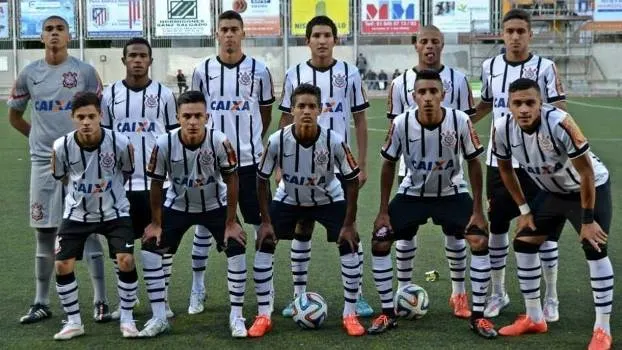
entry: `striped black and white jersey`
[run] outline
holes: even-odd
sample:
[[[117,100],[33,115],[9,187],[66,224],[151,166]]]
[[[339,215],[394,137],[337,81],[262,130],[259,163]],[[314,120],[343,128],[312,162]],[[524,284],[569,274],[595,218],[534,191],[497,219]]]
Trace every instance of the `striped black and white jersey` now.
[[[207,111],[209,115],[208,126],[224,133],[232,144],[236,152],[241,167],[255,165],[259,162],[263,149],[261,134],[263,129],[259,106],[270,105],[275,101],[273,84],[271,75],[267,67],[264,63],[249,56],[245,56],[236,64],[227,64],[221,61],[219,56],[207,58],[195,67],[192,80],[192,89],[201,91],[205,96],[207,103]]]
[[[151,81],[144,89],[131,89],[124,80],[120,80],[107,87],[104,91],[101,104],[102,118],[102,125],[127,136],[134,147],[135,153],[135,171],[131,178],[126,184],[125,188],[129,191],[144,191],[150,189],[150,181],[145,171],[149,157],[155,144],[157,136],[178,127],[176,116],[176,102],[172,91],[158,81]]]
[[[481,154],[484,150],[467,114],[459,110],[443,107],[443,120],[439,125],[432,129],[424,127],[418,121],[418,109],[412,109],[395,117],[389,130],[386,142],[381,151],[382,156],[389,161],[397,161],[403,153],[408,171],[397,192],[405,195],[421,197],[437,197],[455,195],[461,193],[468,192],[468,186],[463,174],[462,159],[471,160]]]
[[[294,123],[279,130],[270,136],[265,153],[258,168],[258,177],[268,179],[277,165],[282,170],[282,177],[273,199],[290,205],[305,206],[313,206],[324,205],[345,199],[341,185],[334,172],[335,167],[348,181],[358,177],[359,169],[348,146],[336,132],[320,126],[317,138],[311,145],[303,146],[299,141],[295,133]]]
[[[101,222],[108,221],[129,215],[129,204],[124,187],[124,176],[129,176],[134,171],[133,148],[128,138],[122,134],[102,128],[102,137],[100,142],[96,147],[88,148],[79,144],[76,131],[71,132],[55,141],[53,145],[52,164],[52,174],[58,181],[67,175],[68,180],[63,219],[82,222]]]
[[[443,86],[445,91],[445,96],[441,106],[457,109],[471,115],[475,113],[475,107],[471,88],[465,74],[451,67],[442,66],[439,73],[443,82]],[[406,71],[392,81],[389,91],[387,106],[387,117],[391,119],[404,112],[408,109],[416,107],[414,89],[417,71],[414,67]]]
[[[525,170],[542,190],[550,192],[563,193],[580,192],[580,176],[572,164],[571,160],[587,153],[590,157],[595,176],[595,186],[603,185],[609,178],[608,171],[604,165],[590,150],[589,144],[585,136],[569,114],[548,104],[544,104],[541,113],[541,123],[531,134],[522,130],[510,113],[494,121],[492,153],[499,159],[514,159],[518,161],[521,168]]]
[[[167,134],[160,135],[152,152],[147,170],[147,175],[155,179],[163,181],[168,177],[171,184],[167,191],[164,206],[174,210],[190,213],[200,213],[226,206],[227,200],[226,186],[221,175],[234,172],[237,168],[236,154],[226,136],[218,130],[206,128],[206,133],[204,138],[198,146],[189,147],[184,144],[181,137],[181,128],[176,129]]]
[[[492,118],[491,129],[496,118],[502,118],[509,113],[509,94],[508,90],[511,83],[520,78],[527,78],[537,81],[542,93],[542,101],[546,103],[551,103],[565,99],[565,92],[553,61],[536,55],[531,54],[525,61],[517,62],[508,62],[503,54],[487,59],[482,66],[482,74],[481,79],[482,83],[481,94],[481,99],[492,104]],[[486,164],[496,167],[496,158],[491,154],[492,142],[488,143]],[[514,167],[518,167],[518,163],[513,161]]]
[[[321,96],[322,112],[319,117],[318,122],[324,129],[335,130],[348,145],[350,140],[350,130],[351,114],[362,111],[368,108],[369,104],[358,69],[353,65],[343,61],[336,60],[327,68],[317,68],[311,65],[310,61],[300,63],[290,68],[286,73],[284,81],[280,110],[287,113],[291,112],[291,94],[297,86],[304,83],[313,84],[321,89]]]

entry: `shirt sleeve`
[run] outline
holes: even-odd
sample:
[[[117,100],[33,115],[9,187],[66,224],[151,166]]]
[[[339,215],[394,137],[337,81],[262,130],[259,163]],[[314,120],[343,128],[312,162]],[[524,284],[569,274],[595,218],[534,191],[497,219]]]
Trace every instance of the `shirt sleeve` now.
[[[267,66],[261,73],[259,79],[259,102],[258,102],[260,106],[265,105],[269,105],[273,104],[275,100],[273,82],[271,74]]]
[[[66,174],[66,169],[67,169],[65,149],[64,144],[66,141],[66,135],[54,141],[53,150],[51,160],[52,174],[55,179],[59,180],[63,178]]]
[[[350,149],[346,143],[342,141],[335,145],[335,148],[333,152],[335,163],[339,169],[345,180],[352,180],[358,176],[360,170],[352,154]]]
[[[393,80],[390,86],[388,94],[387,105],[387,118],[392,119],[398,115],[404,112],[404,105],[403,100],[401,96],[403,87],[398,81],[399,77],[398,79]]]
[[[215,146],[217,155],[216,156],[218,163],[219,168],[222,173],[233,173],[237,168],[237,157],[235,151],[232,146],[230,142],[226,137],[222,137],[219,141],[216,141],[217,144]]]
[[[162,140],[167,141],[170,134],[159,135],[157,142],[152,151],[148,165],[147,164],[146,175],[151,178],[163,181],[166,179],[168,159],[167,161],[166,157],[167,151],[165,146],[166,142],[161,142]]]
[[[200,66],[196,66],[194,70],[192,75],[192,79],[191,90],[195,90],[200,91],[205,95],[207,91],[204,91],[205,87],[206,86],[204,81],[205,77],[205,74],[201,71]]]
[[[164,117],[165,127],[167,131],[177,128],[179,126],[177,118],[177,107],[176,100],[171,90],[170,93],[166,95],[166,99],[164,109]]]
[[[287,73],[284,79],[282,91],[281,102],[278,108],[280,110],[284,112],[289,113],[291,112],[291,96],[293,89],[293,87],[288,75]]]
[[[401,140],[398,134],[397,127],[397,120],[393,118],[393,121],[389,129],[386,137],[385,142],[381,149],[381,153],[382,157],[390,161],[394,162],[398,160],[402,153],[402,149]]]
[[[100,105],[102,122],[101,123],[103,128],[113,129],[113,115],[112,113],[113,103],[111,103],[111,94],[110,87],[107,87],[104,91],[101,101]]]
[[[28,70],[24,68],[19,74],[17,79],[14,83],[7,103],[9,107],[19,111],[25,111],[25,110],[30,99],[30,94],[27,82],[28,78]]]
[[[270,137],[267,144],[258,167],[257,170],[257,176],[265,180],[269,179],[272,174],[277,163],[278,150],[279,146],[278,141],[275,137]]]
[[[459,86],[459,98],[460,104],[457,108],[470,116],[474,115],[476,111],[471,88],[466,76],[461,82]]]
[[[503,160],[509,160],[512,158],[512,154],[510,145],[508,144],[506,127],[507,117],[503,118],[500,118],[493,124],[491,141],[492,145],[492,154],[497,158]]]
[[[555,64],[551,63],[544,72],[543,76],[545,84],[546,102],[551,103],[566,99],[565,92],[557,71]]]
[[[491,103],[493,101],[493,97],[491,89],[491,84],[490,80],[491,78],[490,74],[491,66],[493,62],[491,61],[485,61],[482,66],[482,71],[480,79],[482,84],[481,89],[481,100]]]
[[[123,143],[122,148],[120,151],[120,169],[125,175],[130,175],[134,173],[134,148],[130,142],[129,137],[128,139],[126,135],[122,135],[125,139]]]
[[[353,70],[351,77],[350,101],[351,105],[351,112],[355,113],[362,111],[370,107],[368,100],[364,87],[362,83],[360,74],[359,74],[358,70],[354,69]]]
[[[466,119],[460,137],[460,141],[463,153],[463,155],[466,160],[471,160],[475,158],[484,152],[484,148],[480,141],[479,137],[470,120]]]
[[[586,138],[572,117],[568,113],[565,118],[558,124],[558,140],[562,143],[566,150],[569,158],[572,159],[580,156],[589,151],[589,144]]]

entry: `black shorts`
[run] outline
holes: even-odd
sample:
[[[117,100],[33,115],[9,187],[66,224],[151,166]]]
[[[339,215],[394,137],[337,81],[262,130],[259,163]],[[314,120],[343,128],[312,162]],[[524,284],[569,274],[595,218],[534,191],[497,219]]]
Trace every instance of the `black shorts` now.
[[[524,232],[519,235],[526,236],[547,236],[548,240],[558,240],[567,219],[578,233],[580,231],[582,220],[582,212],[580,192],[565,194],[545,192],[543,190],[532,203],[531,207],[534,217],[534,223],[537,229],[533,232]],[[610,182],[608,181],[600,186],[596,187],[596,192],[594,212],[594,219],[601,227],[604,232],[609,234],[612,217],[612,204]]]
[[[132,225],[134,234],[134,239],[141,239],[145,229],[151,222],[151,215],[150,192],[146,190],[147,191],[127,191],[126,195],[130,203],[130,217],[132,221]],[[166,193],[169,188],[162,188],[162,204],[166,199]]]
[[[346,205],[345,201],[339,201],[324,205],[304,207],[286,204],[279,201],[272,200],[270,208],[270,215],[277,239],[282,240],[292,240],[294,236],[296,225],[300,220],[306,220],[317,221],[327,230],[327,242],[336,242],[339,236],[345,218],[346,210]]]
[[[389,204],[389,214],[395,240],[411,240],[416,234],[419,226],[427,223],[428,219],[432,218],[434,224],[441,226],[445,235],[461,237],[464,233],[471,216],[473,208],[473,201],[468,193],[460,193],[462,194],[440,197],[419,197],[397,194]]]
[[[511,220],[518,216],[520,212],[515,202],[506,188],[503,182],[497,167],[487,166],[486,185],[488,204],[488,218],[490,222],[490,232],[496,234],[508,232]],[[529,204],[540,192],[540,189],[530,177],[523,169],[517,168],[514,169],[526,200]]]
[[[240,210],[245,223],[255,225],[261,224],[261,221],[257,196],[257,188],[256,184],[257,180],[256,173],[257,175],[257,168],[254,164],[253,166],[247,166],[238,168],[239,186],[239,191],[238,198]]]
[[[155,240],[153,240],[143,243],[142,248],[144,250],[160,253],[164,253],[175,254],[184,235],[193,225],[201,225],[205,227],[209,230],[216,241],[218,251],[222,251],[224,247],[224,235],[226,216],[226,207],[219,208],[202,213],[188,213],[164,207],[162,210],[162,232],[159,246],[155,246]]]
[[[122,217],[120,218],[104,222],[86,223],[63,219],[57,235],[56,248],[56,255],[55,260],[60,261],[75,258],[78,260],[82,259],[85,241],[91,234],[98,233],[106,237],[108,242],[110,257],[115,258],[118,253],[133,254],[134,241],[132,229],[132,223],[130,217]]]

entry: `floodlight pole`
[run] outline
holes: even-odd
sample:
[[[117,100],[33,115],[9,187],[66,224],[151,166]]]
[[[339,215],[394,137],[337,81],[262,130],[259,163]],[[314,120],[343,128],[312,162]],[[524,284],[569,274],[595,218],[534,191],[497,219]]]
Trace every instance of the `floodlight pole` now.
[[[83,25],[83,21],[86,17],[84,15],[83,1],[79,0],[78,3],[78,16],[77,27],[78,25],[77,31],[79,43],[80,59],[80,60],[84,61],[84,40]]]
[[[16,0],[11,0],[12,25],[12,36],[13,58],[13,76],[14,80],[17,80],[19,69],[18,63],[17,40],[17,9]]]
[[[283,16],[283,56],[284,72],[289,68],[288,60],[289,40],[289,19],[290,15],[288,7],[288,1],[281,1],[282,10]]]

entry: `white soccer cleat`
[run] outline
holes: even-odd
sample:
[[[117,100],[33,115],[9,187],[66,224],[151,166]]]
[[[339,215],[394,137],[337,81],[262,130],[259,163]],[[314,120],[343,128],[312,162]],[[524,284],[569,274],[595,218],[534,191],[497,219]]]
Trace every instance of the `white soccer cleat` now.
[[[191,294],[190,301],[188,309],[188,314],[192,314],[190,315],[202,313],[204,311],[204,307],[203,303],[205,300],[205,292],[197,292],[199,293],[192,292]]]
[[[484,311],[484,316],[487,318],[493,318],[498,316],[501,310],[508,306],[510,302],[509,297],[506,292],[503,296],[495,294],[487,298],[486,307]]]
[[[119,304],[116,309],[111,314],[111,319],[114,320],[120,320],[120,318],[121,308]],[[140,305],[140,302],[137,298],[133,306],[134,308]]]
[[[165,310],[167,319],[173,318],[175,315],[170,306],[167,300],[165,307]]]
[[[547,298],[544,302],[543,309],[544,317],[547,323],[557,322],[559,319],[559,311],[558,307],[560,302],[556,299],[551,298]]]
[[[60,332],[56,333],[53,338],[56,340],[68,340],[81,335],[85,333],[83,325],[70,322],[66,322]]]
[[[155,337],[160,334],[168,332],[170,330],[170,326],[167,320],[163,320],[156,318],[152,318],[145,324],[145,328],[138,333],[138,337],[144,338],[148,338]]]
[[[245,326],[245,319],[241,317],[237,317],[230,321],[230,326],[232,337],[237,338],[243,338],[247,337],[247,330]]]
[[[120,330],[124,338],[135,338],[139,336],[139,332],[136,326],[134,321],[129,321],[131,322],[122,322],[120,325]]]

